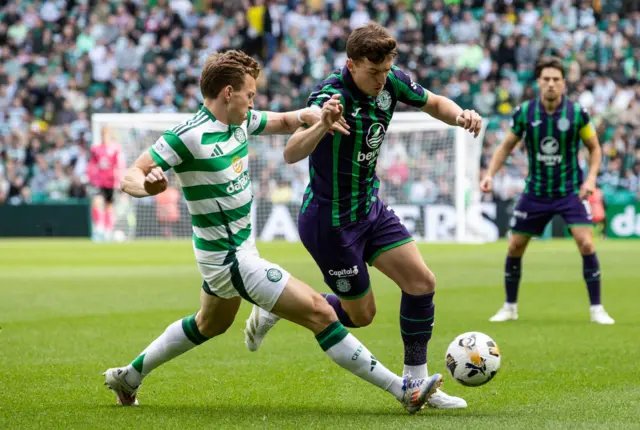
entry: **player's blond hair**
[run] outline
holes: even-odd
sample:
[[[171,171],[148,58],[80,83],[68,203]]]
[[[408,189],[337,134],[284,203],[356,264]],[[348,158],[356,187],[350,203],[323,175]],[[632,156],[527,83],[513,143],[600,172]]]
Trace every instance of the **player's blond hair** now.
[[[206,61],[201,74],[200,86],[201,92],[204,98],[215,99],[223,88],[230,85],[237,91],[243,86],[245,78],[247,74],[257,80],[260,73],[260,67],[258,62],[243,52],[235,50],[230,50],[223,53],[215,53],[210,55]]]
[[[347,40],[346,48],[348,57],[353,61],[357,61],[366,58],[374,64],[379,64],[390,58],[395,58],[397,55],[396,45],[398,44],[391,34],[383,27],[375,23],[371,23],[353,30]]]

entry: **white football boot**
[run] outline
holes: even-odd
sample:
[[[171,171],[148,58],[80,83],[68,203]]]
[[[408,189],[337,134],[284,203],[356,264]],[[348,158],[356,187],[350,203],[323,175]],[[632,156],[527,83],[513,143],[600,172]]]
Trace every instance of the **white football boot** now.
[[[600,324],[607,325],[611,325],[615,323],[615,322],[609,315],[605,310],[602,305],[595,305],[590,307],[590,311],[591,321]]]
[[[446,394],[441,389],[437,389],[431,397],[427,401],[427,405],[433,408],[440,409],[461,409],[467,407],[467,403],[464,399]],[[411,374],[406,372],[404,375],[405,378],[410,378]]]
[[[467,402],[462,398],[449,395],[438,389],[427,401],[428,406],[438,409],[461,409],[467,407]]]
[[[410,414],[414,414],[423,408],[428,399],[431,398],[438,389],[443,384],[443,377],[439,374],[435,374],[425,378],[414,379],[409,376],[405,376],[404,381],[404,395],[401,402],[405,408]]]
[[[502,322],[510,320],[518,320],[517,304],[505,303],[500,309],[494,316],[489,319],[490,322]]]
[[[267,333],[281,318],[263,309],[256,305],[254,305],[251,313],[246,322],[246,326],[244,331],[245,337],[245,343],[249,351],[255,351],[259,349]]]
[[[111,368],[103,373],[105,377],[104,385],[116,395],[118,405],[127,406],[137,406],[138,404],[137,395],[138,387],[133,387],[128,384],[125,379],[125,375],[129,372],[126,368]]]

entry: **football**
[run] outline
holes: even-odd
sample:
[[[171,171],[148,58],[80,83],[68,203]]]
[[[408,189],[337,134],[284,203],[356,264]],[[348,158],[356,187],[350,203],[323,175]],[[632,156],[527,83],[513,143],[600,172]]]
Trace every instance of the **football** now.
[[[495,341],[486,334],[478,332],[467,332],[458,336],[452,341],[447,350],[445,358],[446,366],[452,378],[463,385],[473,387],[485,384],[495,377],[501,365],[501,357],[499,349]]]

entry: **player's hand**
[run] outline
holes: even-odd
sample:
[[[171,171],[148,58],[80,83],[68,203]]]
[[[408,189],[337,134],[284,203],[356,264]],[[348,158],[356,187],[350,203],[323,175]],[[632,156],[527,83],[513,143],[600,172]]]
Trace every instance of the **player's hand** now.
[[[144,187],[145,191],[150,195],[155,195],[159,194],[163,192],[167,189],[168,185],[168,181],[164,173],[160,167],[155,167],[145,176]]]
[[[596,187],[596,183],[595,179],[587,178],[582,185],[579,191],[579,197],[581,200],[587,198],[589,198],[593,193]]]
[[[482,117],[478,113],[473,110],[464,110],[456,119],[457,124],[461,127],[470,132],[475,136],[473,137],[478,137],[481,130],[482,124]]]
[[[322,109],[315,105],[311,107],[306,109],[302,112],[301,117],[305,124],[312,126],[318,122],[322,121]],[[328,132],[333,135],[335,130],[344,135],[348,135],[351,133],[347,130],[351,129],[347,123],[345,118],[341,116],[338,121],[333,124]],[[334,98],[337,98],[339,101],[339,96],[335,94]]]
[[[487,193],[491,192],[493,187],[492,182],[492,177],[490,176],[486,176],[481,180],[480,184],[480,188],[482,192]]]
[[[329,133],[333,134],[331,130],[337,130],[344,134],[349,134],[348,129],[349,127],[342,115],[344,109],[340,101],[340,95],[336,94],[323,104],[321,112],[322,123],[329,128],[330,128]]]

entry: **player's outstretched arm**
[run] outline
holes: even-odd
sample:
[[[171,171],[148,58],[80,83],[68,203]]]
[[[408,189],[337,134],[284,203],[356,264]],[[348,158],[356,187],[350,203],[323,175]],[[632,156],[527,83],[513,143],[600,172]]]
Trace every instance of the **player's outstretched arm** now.
[[[155,162],[149,152],[145,151],[135,162],[133,166],[127,170],[121,184],[121,190],[130,195],[137,198],[145,197],[159,194],[166,190],[168,184],[167,179],[163,172],[162,168]]]
[[[601,164],[602,153],[598,138],[593,129],[593,126],[589,123],[579,131],[581,139],[589,151],[589,169],[587,177],[580,188],[579,194],[580,200],[589,197],[595,190],[596,186],[597,176],[600,170]]]
[[[459,126],[472,133],[477,137],[481,131],[482,123],[482,119],[480,115],[473,110],[464,110],[453,101],[445,97],[437,95],[427,91],[428,96],[427,101],[421,110],[427,113],[437,119],[453,126]]]
[[[495,174],[504,164],[507,158],[521,138],[509,130],[504,139],[492,156],[489,165],[486,175],[481,181],[480,185],[481,191],[486,192],[492,191],[492,179]]]
[[[279,112],[266,112],[267,122],[265,128],[260,134],[292,134],[300,127],[304,125],[313,126],[321,121],[321,109],[317,107],[308,107],[300,110],[281,113]],[[334,130],[343,134],[348,134],[349,127],[343,117],[330,126],[330,130]]]
[[[321,120],[308,129],[301,127],[289,138],[284,151],[284,158],[286,163],[291,164],[295,163],[305,158],[311,154],[321,140],[331,129],[337,122],[344,119],[342,116],[343,110],[343,106],[340,102],[340,95],[335,94],[332,98],[325,102],[320,111]]]
[[[389,76],[393,85],[394,90],[399,101],[422,110],[437,119],[453,126],[459,126],[467,130],[476,137],[479,135],[482,125],[482,119],[479,114],[472,110],[464,110],[454,102],[448,98],[431,93],[417,83],[412,81],[410,76],[399,68],[395,66],[393,66]]]

